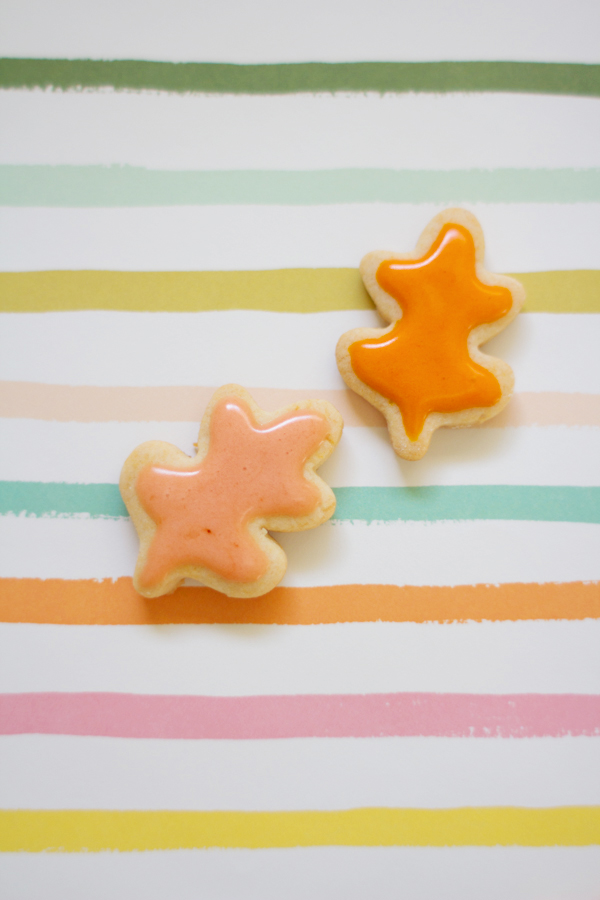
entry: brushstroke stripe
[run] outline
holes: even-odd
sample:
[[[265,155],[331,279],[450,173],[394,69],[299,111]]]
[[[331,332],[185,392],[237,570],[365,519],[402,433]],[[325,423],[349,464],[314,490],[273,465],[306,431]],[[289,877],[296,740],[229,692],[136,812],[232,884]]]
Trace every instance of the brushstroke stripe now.
[[[64,90],[84,88],[112,87],[117,90],[158,90],[182,93],[284,94],[288,93],[349,91],[400,92],[414,91],[442,93],[457,91],[517,92],[590,96],[600,96],[600,64],[515,62],[509,61],[418,62],[294,63],[272,64],[178,63],[132,60],[102,60],[3,58],[0,62],[0,88],[56,88]]]
[[[0,515],[55,516],[70,516],[85,515],[94,518],[127,518],[128,514],[116,484],[75,484],[65,483],[0,481]]]
[[[245,812],[233,811],[13,810],[0,810],[0,852],[79,852],[171,850],[212,847],[247,848],[314,846],[584,846],[600,843],[600,806],[569,806],[542,808],[507,807],[470,807],[443,809],[364,808],[335,811]]]
[[[132,422],[143,421],[198,422],[216,388],[195,386],[129,387],[76,386],[0,381],[0,418],[22,418],[66,422]],[[382,415],[365,400],[350,390],[303,390],[268,388],[248,388],[254,399],[264,409],[275,410],[310,397],[328,400],[338,409],[347,426],[383,426],[385,422]],[[537,424],[554,424],[554,418],[573,424],[600,424],[600,395],[572,394],[556,395],[550,394],[517,395],[520,412],[515,415]],[[508,409],[516,405],[514,397]]]
[[[56,385],[31,382],[0,382],[0,417],[65,422],[198,422],[214,391],[213,387],[179,386],[147,387],[111,387]],[[476,427],[572,426],[600,426],[600,395],[577,393],[543,392],[522,392],[514,395],[508,407],[500,414]],[[365,400],[350,390],[303,390],[268,388],[248,388],[258,404],[265,409],[275,410],[310,397],[329,401],[338,409],[347,427],[384,427],[384,417]]]
[[[570,521],[600,523],[600,487],[579,487],[488,485],[452,486],[404,487],[341,487],[334,490],[337,502],[334,518],[338,520],[385,521],[419,521],[500,519],[538,521]]]
[[[155,599],[143,599],[135,590],[129,577],[80,580],[0,578],[0,622],[73,625],[243,624],[313,625],[353,622],[439,622],[600,619],[600,583],[594,582],[481,584],[456,586],[402,586],[379,584],[343,584],[325,587],[278,587],[263,597],[232,600],[206,587],[180,587],[173,594]]]
[[[600,200],[600,169],[522,169],[426,171],[377,169],[346,169],[314,171],[188,171],[156,170],[126,165],[0,165],[0,206],[93,207],[252,204],[306,205],[383,202],[392,203],[449,202],[544,202],[553,203],[596,202]]]
[[[169,739],[252,740],[298,738],[393,737],[457,737],[522,738],[578,736],[600,736],[600,696],[580,694],[518,694],[510,695],[411,693],[348,695],[304,695],[233,697],[141,695],[123,693],[54,693],[0,694],[0,735],[45,734],[150,739]]]
[[[337,504],[333,519],[339,521],[416,521],[505,520],[600,523],[600,487],[508,485],[452,485],[448,486],[402,487],[334,487]],[[44,482],[2,481],[0,485],[0,515],[53,516],[78,516],[120,518],[128,515],[117,484],[87,484]]]
[[[100,270],[0,272],[0,312],[38,312],[99,309],[106,310],[152,312],[185,312],[238,309],[306,313],[374,308],[372,302],[364,287],[358,270],[347,268],[309,268],[248,271],[149,272]],[[600,312],[600,270],[510,273],[523,284],[527,294],[524,310],[530,312]]]

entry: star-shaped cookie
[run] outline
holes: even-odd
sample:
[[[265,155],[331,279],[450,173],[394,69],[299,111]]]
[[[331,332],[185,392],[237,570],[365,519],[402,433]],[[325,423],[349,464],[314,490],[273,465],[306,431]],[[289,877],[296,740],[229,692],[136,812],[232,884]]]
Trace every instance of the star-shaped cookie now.
[[[461,209],[450,209],[436,216],[422,233],[414,254],[400,255],[383,251],[370,252],[363,260],[360,268],[364,283],[382,317],[391,324],[385,329],[361,328],[345,333],[338,342],[336,358],[346,384],[384,413],[395,452],[404,459],[420,459],[427,451],[433,432],[441,426],[460,427],[477,424],[501,412],[511,396],[515,379],[507,363],[482,353],[478,347],[503,329],[518,313],[526,296],[521,284],[508,276],[490,273],[483,267],[484,237],[476,217]]]
[[[192,459],[170,443],[148,442],[139,446],[124,463],[119,487],[141,541],[133,585],[143,596],[154,597],[172,592],[186,578],[194,579],[233,597],[255,597],[270,591],[283,577],[288,562],[282,549],[266,531],[298,531],[314,527],[329,519],[335,509],[335,495],[315,471],[328,457],[341,437],[342,418],[329,402],[316,400],[300,402],[272,414],[262,411],[242,387],[228,384],[215,392],[201,422],[196,456]]]

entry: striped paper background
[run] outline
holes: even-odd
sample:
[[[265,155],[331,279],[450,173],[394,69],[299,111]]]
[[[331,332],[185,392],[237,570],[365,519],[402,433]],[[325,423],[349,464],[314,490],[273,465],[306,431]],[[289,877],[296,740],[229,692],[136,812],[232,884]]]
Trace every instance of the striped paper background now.
[[[409,898],[413,900],[598,900],[600,884],[600,81],[598,6],[585,0],[483,4],[351,2],[168,3],[10,0],[0,21],[0,417],[0,895],[8,900],[131,898]],[[200,586],[185,586],[168,598],[144,601],[131,587],[138,542],[116,487],[123,459],[142,440],[165,439],[191,453],[203,409],[216,386],[233,381],[245,386],[266,410],[313,396],[333,401],[346,420],[342,442],[321,471],[337,495],[336,516],[319,530],[280,537],[290,563],[283,584],[261,599],[230,600]],[[488,268],[522,279],[528,294],[524,314],[487,346],[514,367],[517,391],[506,411],[480,428],[437,432],[425,459],[410,463],[395,458],[380,414],[345,389],[334,362],[336,339],[349,328],[381,324],[356,271],[369,250],[409,251],[431,216],[453,204],[475,212],[486,235]]]

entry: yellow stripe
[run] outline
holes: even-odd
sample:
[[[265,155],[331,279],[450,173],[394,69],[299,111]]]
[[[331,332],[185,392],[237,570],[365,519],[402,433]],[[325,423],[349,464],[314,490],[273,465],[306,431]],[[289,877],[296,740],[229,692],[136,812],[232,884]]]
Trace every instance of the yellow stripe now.
[[[263,271],[153,272],[69,271],[0,273],[0,310],[5,311],[39,312],[43,311],[93,309],[145,311],[182,311],[244,309],[301,312],[373,308],[357,269],[284,269]]]
[[[443,809],[406,809],[370,808],[334,811],[253,812],[13,810],[0,811],[0,851],[100,852],[105,850],[136,851],[215,847],[230,848],[278,848],[300,846],[487,846],[501,845],[538,846],[582,846],[600,843],[600,806],[572,806],[553,808],[498,807]]]
[[[357,269],[324,269],[290,269],[259,271],[167,272],[65,271],[0,273],[0,312],[35,312],[88,309],[179,312],[207,310],[250,309],[287,312],[314,312],[373,308]],[[524,284],[527,294],[525,310],[551,312],[600,312],[600,270],[581,270],[526,273],[514,275]]]
[[[600,312],[600,270],[575,270],[526,273],[515,273],[513,277],[517,278],[525,288],[527,297],[524,310],[530,312],[551,312],[555,313],[568,312]]]

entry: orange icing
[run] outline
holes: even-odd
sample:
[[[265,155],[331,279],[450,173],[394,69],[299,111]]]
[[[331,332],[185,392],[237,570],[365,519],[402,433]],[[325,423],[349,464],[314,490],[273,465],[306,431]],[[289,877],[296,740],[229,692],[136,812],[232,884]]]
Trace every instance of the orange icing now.
[[[500,384],[492,373],[472,360],[468,351],[467,337],[475,326],[495,321],[508,313],[512,304],[512,295],[506,287],[485,285],[476,277],[475,248],[471,233],[463,226],[449,223],[444,226],[426,256],[418,260],[385,260],[379,265],[376,275],[379,285],[399,303],[403,317],[384,335],[355,342],[349,347],[352,368],[360,380],[399,407],[407,436],[413,442],[419,438],[428,415],[433,412],[444,413],[495,405],[501,398]]]
[[[262,427],[256,424],[248,407],[236,396],[224,397],[215,407],[211,417],[209,450],[204,459],[191,469],[179,470],[149,465],[139,472],[136,488],[141,504],[157,526],[140,580],[146,588],[156,584],[172,570],[184,566],[203,566],[230,581],[245,582],[256,580],[266,573],[269,561],[246,528],[251,520],[268,516],[303,516],[311,513],[320,501],[320,491],[303,476],[304,464],[328,435],[329,425],[324,416],[307,409],[288,414]]]

